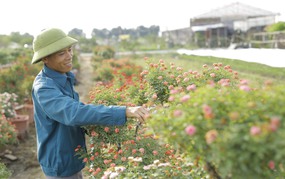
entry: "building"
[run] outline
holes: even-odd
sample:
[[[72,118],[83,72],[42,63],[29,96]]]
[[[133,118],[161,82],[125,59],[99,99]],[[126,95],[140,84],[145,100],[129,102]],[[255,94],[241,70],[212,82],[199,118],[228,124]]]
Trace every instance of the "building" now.
[[[240,46],[247,46],[249,38],[252,34],[257,33],[264,32],[264,28],[269,25],[276,23],[276,17],[280,13],[275,13],[265,10],[237,2],[236,2],[210,11],[192,18],[190,18],[190,27],[168,31],[162,32],[162,36],[170,47],[174,45],[183,45],[193,43],[197,46],[200,47],[216,48],[217,47],[228,47],[234,44],[235,47]]]
[[[275,18],[279,14],[240,3],[236,2],[210,11],[201,15],[199,15],[190,19],[190,27],[193,41],[197,46],[202,47],[214,48],[217,47],[228,47],[232,43],[245,43],[249,33],[253,33],[260,32],[264,31],[264,27],[275,23]]]
[[[165,40],[169,47],[172,47],[174,45],[183,45],[190,44],[192,40],[191,28],[190,27],[186,27],[186,28],[179,29],[166,31],[162,32],[162,36]]]

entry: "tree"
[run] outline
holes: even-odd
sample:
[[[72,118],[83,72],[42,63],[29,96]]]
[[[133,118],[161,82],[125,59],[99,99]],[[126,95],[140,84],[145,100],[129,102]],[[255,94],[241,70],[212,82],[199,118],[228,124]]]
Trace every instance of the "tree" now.
[[[276,23],[266,27],[266,31],[268,32],[283,31],[285,30],[285,22],[278,22]]]
[[[78,39],[81,38],[85,38],[86,36],[86,35],[83,31],[82,29],[75,28],[73,29],[70,31],[69,31],[68,35],[69,35]]]
[[[10,39],[11,41],[19,44],[21,40],[21,34],[18,32],[11,32],[10,37]]]
[[[9,36],[5,35],[0,35],[0,48],[7,48],[9,46],[10,40]]]

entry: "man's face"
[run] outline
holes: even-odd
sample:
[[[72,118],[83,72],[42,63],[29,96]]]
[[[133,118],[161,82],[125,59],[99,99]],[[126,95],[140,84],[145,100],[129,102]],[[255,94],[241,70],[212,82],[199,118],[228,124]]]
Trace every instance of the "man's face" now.
[[[73,52],[72,47],[68,47],[66,48],[61,50],[44,58],[43,61],[47,66],[48,67],[58,72],[63,74],[70,71],[72,68],[72,62]]]

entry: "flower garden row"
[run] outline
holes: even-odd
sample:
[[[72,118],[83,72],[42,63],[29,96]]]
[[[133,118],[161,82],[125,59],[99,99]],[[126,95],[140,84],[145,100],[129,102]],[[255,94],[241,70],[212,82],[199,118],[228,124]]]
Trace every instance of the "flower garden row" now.
[[[156,61],[146,58],[146,70],[129,62],[111,61],[105,61],[104,65],[109,64],[102,76],[107,74],[111,81],[98,82],[90,94],[90,103],[109,105],[125,105],[129,106],[144,105],[150,109],[151,115],[148,123],[144,124],[128,121],[126,126],[84,126],[89,134],[89,140],[88,153],[79,146],[74,150],[87,164],[86,171],[90,177],[115,178],[154,178],[159,177],[182,178],[205,178],[209,176],[216,178],[270,178],[284,175],[283,169],[285,152],[281,150],[285,145],[283,140],[285,134],[283,121],[284,115],[285,88],[266,81],[263,86],[253,86],[245,79],[239,79],[238,72],[234,71],[232,67],[218,63],[202,66],[200,72],[182,68],[173,63],[167,64],[162,60]],[[105,70],[101,68],[101,72]]]

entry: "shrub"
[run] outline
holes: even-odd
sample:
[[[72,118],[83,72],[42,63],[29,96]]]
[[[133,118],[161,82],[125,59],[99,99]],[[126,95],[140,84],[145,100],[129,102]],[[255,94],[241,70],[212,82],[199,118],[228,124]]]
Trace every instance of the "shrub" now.
[[[95,57],[99,58],[98,57],[101,59],[109,59],[114,58],[115,52],[113,48],[109,46],[96,46],[93,50],[93,52],[95,56]]]
[[[5,164],[0,162],[0,178],[4,178],[2,179],[7,178],[9,178],[12,174],[10,170],[9,171]]]
[[[211,66],[203,65],[201,72],[195,71],[190,69],[186,70],[179,66],[177,66],[173,63],[167,64],[162,59],[157,63],[153,62],[151,59],[145,58],[147,64],[147,68],[141,74],[147,85],[147,92],[148,98],[156,104],[163,104],[169,100],[171,93],[178,93],[184,90],[193,90],[197,87],[199,87],[216,82],[222,83],[222,85],[232,86],[238,82],[238,73],[232,69],[229,65],[224,65],[221,63],[215,63]]]
[[[88,134],[89,138],[89,150],[87,153],[81,145],[75,149],[83,160],[87,165],[86,171],[91,178],[99,177],[103,176],[107,178],[116,176],[124,178],[125,177],[148,177],[155,176],[187,178],[193,175],[193,172],[200,172],[201,176],[205,176],[205,172],[202,170],[197,168],[191,163],[187,163],[184,158],[179,156],[176,152],[170,145],[160,143],[157,137],[147,126],[143,126],[133,120],[127,120],[127,123],[123,126],[86,126],[84,127]],[[131,106],[136,105],[130,102],[131,98],[127,96],[124,90],[120,91],[116,90],[110,86],[100,86],[101,90],[98,88],[94,89],[94,93],[91,93],[92,102],[96,105],[100,104],[109,105],[120,105]]]
[[[0,148],[6,145],[13,144],[17,143],[18,141],[17,137],[17,133],[14,126],[8,121],[4,115],[1,115],[0,120]]]
[[[195,177],[202,178],[206,177],[205,171],[195,165],[177,151],[170,145],[165,143],[161,143],[153,131],[146,125],[142,125],[133,120],[128,120],[125,126],[86,126],[84,127],[88,134],[89,140],[88,153],[82,146],[78,146],[75,150],[87,165],[87,174],[92,178],[104,176],[103,178],[113,177],[124,178],[152,178],[156,177],[183,178]],[[115,105],[134,106],[148,101],[144,95],[144,83],[139,73],[136,75],[123,73],[129,69],[128,65],[122,65],[122,67],[113,71],[116,75],[113,81],[108,83],[97,83],[90,93],[91,102],[95,105],[103,104],[106,105]],[[127,66],[126,70],[122,69]]]
[[[122,177],[158,177],[162,176],[182,178],[200,178],[207,177],[203,170],[207,171],[212,178],[269,178],[283,176],[284,172],[283,168],[284,164],[283,160],[285,153],[279,149],[284,147],[282,140],[285,134],[283,129],[284,125],[282,121],[285,115],[284,109],[285,93],[284,86],[276,86],[266,82],[263,87],[255,88],[246,81],[239,79],[238,74],[229,66],[216,63],[209,67],[205,64],[200,72],[190,70],[185,71],[180,67],[176,67],[172,62],[169,67],[161,59],[157,64],[145,59],[148,64],[148,68],[140,73],[139,80],[133,81],[135,75],[131,75],[132,78],[128,79],[128,75],[117,74],[115,79],[106,86],[97,85],[89,95],[94,104],[138,106],[139,98],[142,105],[149,106],[153,109],[152,118],[149,122],[149,126],[144,126],[136,132],[136,123],[129,123],[125,126],[110,127],[106,126],[90,126],[85,129],[89,132],[91,153],[87,153],[79,146],[76,150],[80,151],[87,165],[91,176]],[[153,153],[155,147],[167,155],[153,156]],[[163,164],[165,168],[156,167],[156,160]],[[179,168],[173,164],[178,163]],[[167,173],[168,168],[171,174]],[[134,137],[134,133],[139,135]]]
[[[279,86],[275,87],[267,86],[261,89],[253,89],[243,82],[235,88],[230,88],[226,86],[220,88],[216,88],[209,86],[198,88],[193,92],[185,91],[181,93],[173,95],[173,99],[167,108],[161,108],[153,115],[153,119],[150,120],[155,131],[159,131],[160,135],[164,136],[167,142],[178,147],[182,151],[190,156],[203,161],[206,167],[212,173],[223,178],[271,178],[276,175],[283,174],[283,169],[285,152],[281,150],[285,145],[282,141],[284,137],[284,124],[281,122],[285,115],[284,108],[285,93],[284,86]]]
[[[278,22],[276,23],[266,27],[266,31],[268,32],[283,31],[285,30],[285,22]]]

